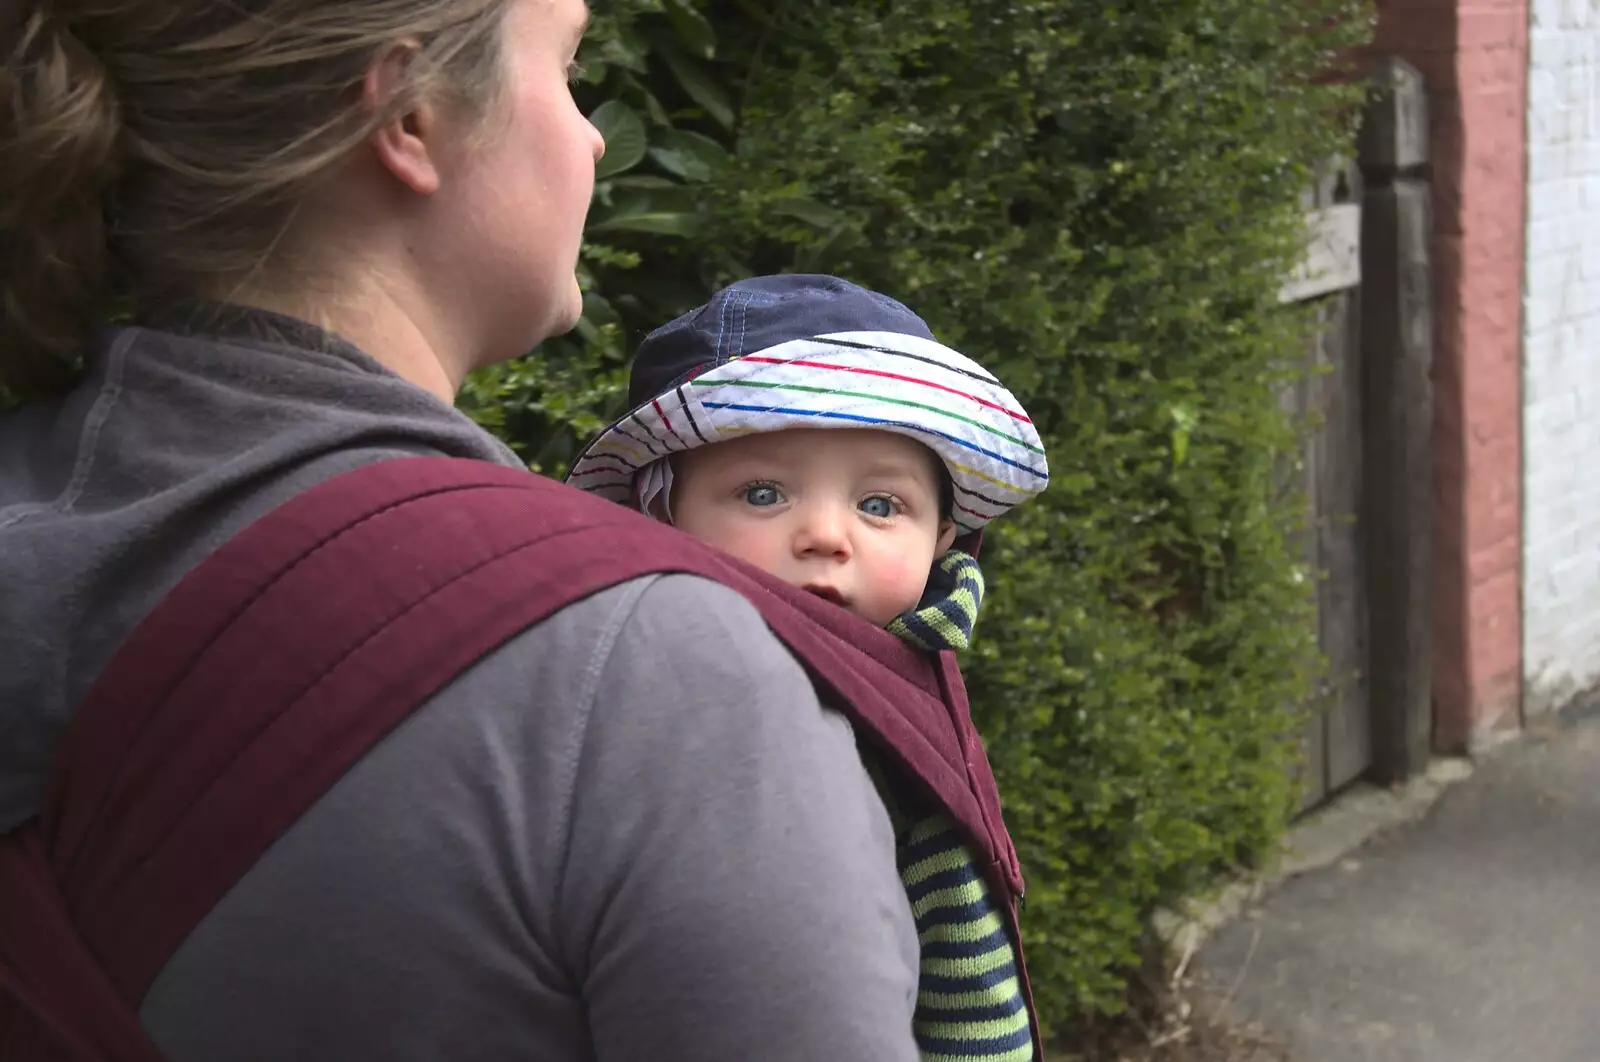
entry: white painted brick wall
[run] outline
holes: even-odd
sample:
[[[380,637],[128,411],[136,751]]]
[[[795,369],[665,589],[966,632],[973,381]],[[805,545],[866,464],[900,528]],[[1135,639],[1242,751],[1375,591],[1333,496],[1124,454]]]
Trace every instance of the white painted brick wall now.
[[[1600,0],[1532,0],[1529,88],[1528,221],[1524,306],[1524,518],[1523,629],[1527,711],[1535,712],[1561,706],[1580,693],[1600,687]]]

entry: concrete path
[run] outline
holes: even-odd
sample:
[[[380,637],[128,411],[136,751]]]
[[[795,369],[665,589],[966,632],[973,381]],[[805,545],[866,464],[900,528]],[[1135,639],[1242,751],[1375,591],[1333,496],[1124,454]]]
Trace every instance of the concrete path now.
[[[1200,967],[1227,997],[1234,1012],[1283,1036],[1302,1062],[1595,1062],[1600,1059],[1600,717],[1546,723],[1517,744],[1493,754],[1470,778],[1448,789],[1423,819],[1395,828],[1334,863],[1281,885],[1257,908],[1216,933],[1200,951]]]

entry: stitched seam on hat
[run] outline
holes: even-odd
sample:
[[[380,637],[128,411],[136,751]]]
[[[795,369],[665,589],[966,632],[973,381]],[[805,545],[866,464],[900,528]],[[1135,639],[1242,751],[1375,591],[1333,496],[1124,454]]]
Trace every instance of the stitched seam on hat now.
[[[748,304],[748,295],[743,292],[736,292],[730,300],[728,331],[728,344],[720,361],[725,361],[737,357],[740,349],[734,336],[741,313]]]
[[[730,292],[719,310],[718,329],[713,355],[714,362],[721,364],[724,339],[727,329],[727,316],[729,307],[738,296],[738,292]]]
[[[744,293],[744,299],[741,309],[739,336],[737,350],[740,357],[748,353],[745,347],[745,340],[748,318],[748,309],[754,303],[765,305],[784,301],[783,297],[775,298],[755,293]]]
[[[748,311],[751,301],[747,296],[741,303],[739,318],[739,336],[735,349],[737,357],[745,352],[745,343],[746,327],[748,319]]]
[[[738,296],[739,302],[734,312],[737,325],[737,339],[732,342],[729,356],[730,360],[740,357],[744,354],[745,323],[748,317],[748,309],[755,297],[753,293],[741,291]]]

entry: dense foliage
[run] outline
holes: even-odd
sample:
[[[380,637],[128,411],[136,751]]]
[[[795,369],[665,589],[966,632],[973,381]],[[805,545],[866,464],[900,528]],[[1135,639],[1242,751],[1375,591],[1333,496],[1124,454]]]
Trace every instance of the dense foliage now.
[[[561,474],[581,443],[620,411],[629,349],[643,334],[737,276],[788,270],[833,271],[908,301],[946,341],[988,365],[1023,398],[1049,442],[1052,488],[990,533],[984,557],[992,595],[968,668],[974,699],[1031,884],[1023,922],[1044,1016],[1050,1026],[1117,1009],[1151,911],[1270,851],[1291,809],[1298,718],[1316,662],[1307,573],[1291,543],[1302,505],[1278,473],[1299,445],[1277,397],[1305,347],[1307,319],[1276,304],[1279,281],[1298,252],[1300,196],[1314,164],[1347,146],[1357,89],[1314,77],[1369,30],[1361,0],[1019,0],[1001,5],[939,0],[620,0],[598,7],[577,94],[608,140],[583,255],[586,316],[576,332],[471,380],[462,404],[542,470]]]
[[[732,2],[621,0],[596,21],[579,96],[609,140],[583,262],[588,312],[580,331],[473,380],[466,406],[553,474],[620,406],[629,348],[647,331],[741,274],[784,271],[831,271],[897,296],[927,317],[941,338],[985,363],[1023,397],[1049,442],[1051,490],[991,532],[985,554],[992,601],[968,664],[973,695],[1031,883],[1024,924],[1044,1014],[1051,1025],[1117,1009],[1151,910],[1270,850],[1292,808],[1298,718],[1316,662],[1307,573],[1291,544],[1302,502],[1277,473],[1299,445],[1277,397],[1305,347],[1307,319],[1276,304],[1279,282],[1299,252],[1300,196],[1317,162],[1346,147],[1359,90],[1315,76],[1369,31],[1360,0],[1138,0],[1024,0],[997,6],[951,0]]]

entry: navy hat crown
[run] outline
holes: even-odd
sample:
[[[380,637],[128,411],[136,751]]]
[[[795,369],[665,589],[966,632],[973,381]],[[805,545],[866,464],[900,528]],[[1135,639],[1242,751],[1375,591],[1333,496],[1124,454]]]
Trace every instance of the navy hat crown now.
[[[745,279],[718,291],[706,304],[688,312],[649,333],[637,351],[629,385],[629,404],[636,407],[667,391],[701,371],[794,340],[845,332],[875,331],[907,334],[932,341],[934,336],[925,322],[901,302],[831,275],[785,274]]]

